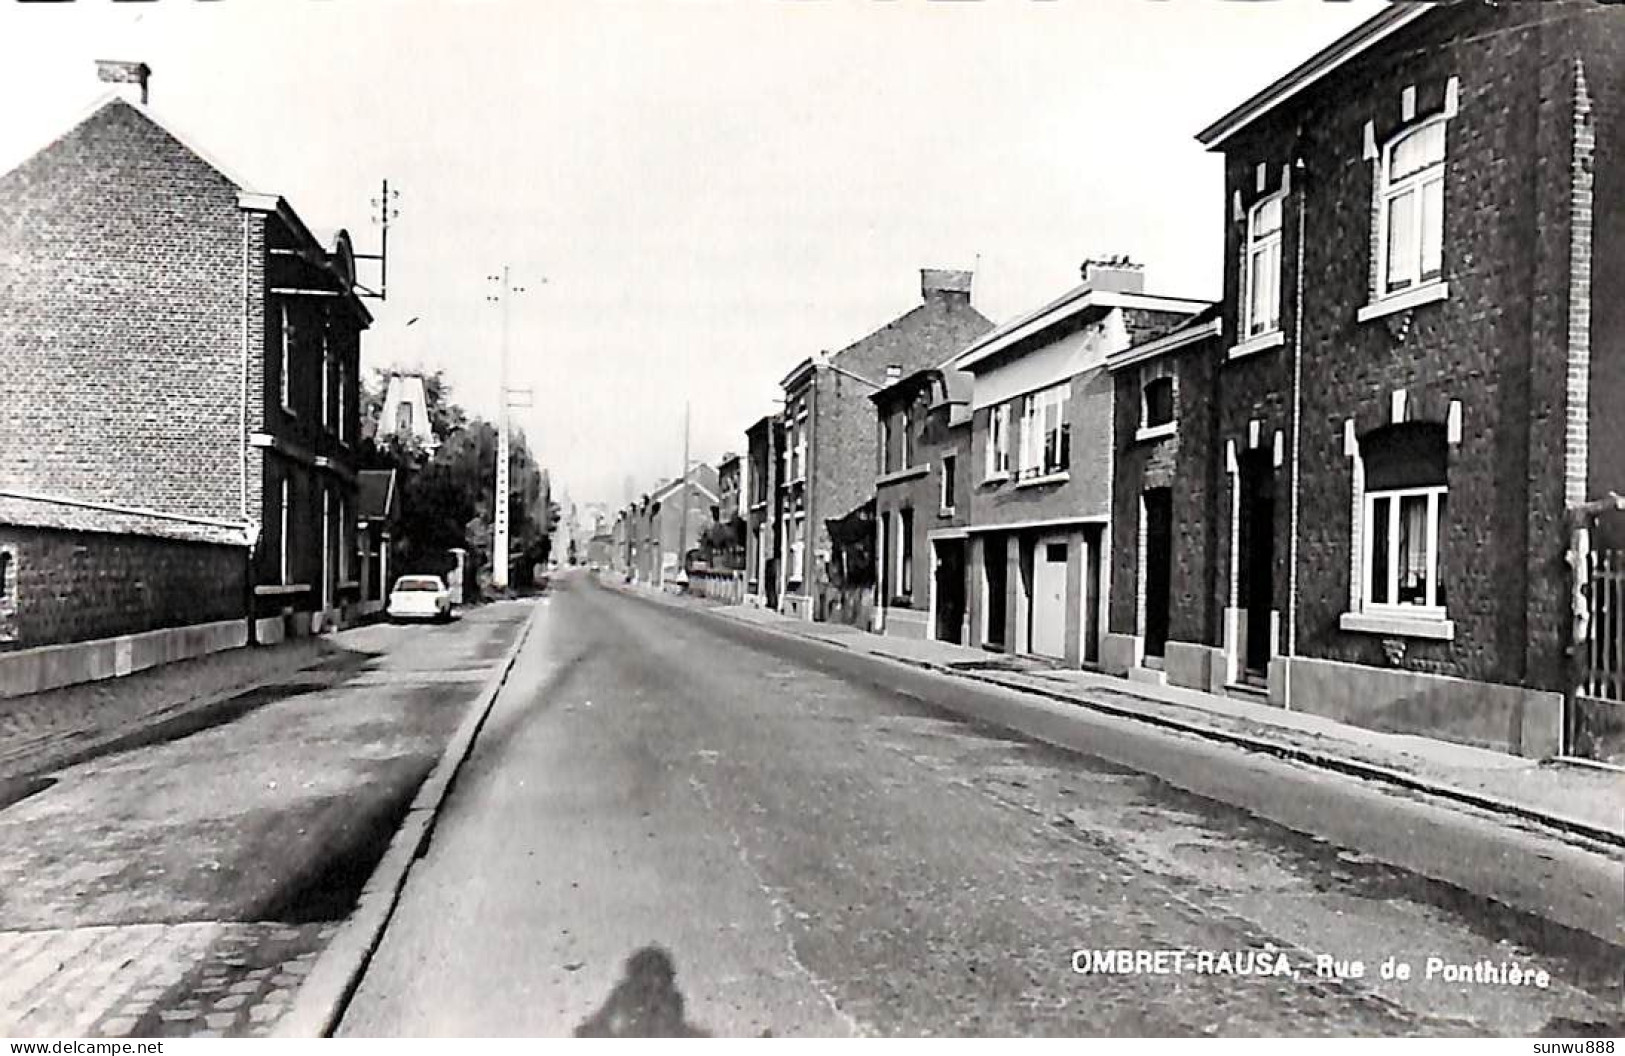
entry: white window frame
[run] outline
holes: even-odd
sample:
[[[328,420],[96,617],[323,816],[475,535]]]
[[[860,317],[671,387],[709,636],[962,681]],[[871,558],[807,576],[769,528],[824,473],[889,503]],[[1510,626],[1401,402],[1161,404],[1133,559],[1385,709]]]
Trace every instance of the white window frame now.
[[[955,477],[957,469],[957,454],[944,454],[939,463],[939,514],[949,517],[956,512],[957,492]]]
[[[1059,453],[1061,435],[1068,430],[1067,406],[1070,401],[1070,380],[1030,394],[1024,398],[1020,442],[1018,480],[1051,478],[1068,473],[1069,467],[1064,461],[1051,466],[1045,462],[1050,432],[1046,422],[1050,408],[1057,408],[1055,424],[1056,448]]]
[[[280,351],[279,360],[279,392],[281,408],[288,414],[296,414],[292,406],[291,382],[292,360],[292,336],[291,317],[287,304],[278,304],[279,336]]]
[[[1242,248],[1243,291],[1241,340],[1245,342],[1266,338],[1281,331],[1282,232],[1284,228],[1287,196],[1284,190],[1267,196],[1254,204],[1248,212],[1245,243]],[[1261,327],[1254,315],[1256,285],[1263,273],[1254,263],[1261,254],[1273,257],[1269,271],[1273,286],[1269,317]],[[1258,235],[1258,222],[1264,210],[1271,206],[1278,207],[1278,220],[1274,230],[1262,236]]]
[[[914,412],[914,405],[912,402],[903,409],[901,420],[902,435],[901,458],[901,469],[908,469],[913,467],[915,454],[914,431],[916,423]]]
[[[913,601],[913,579],[912,510],[898,510],[895,515],[896,530],[896,566],[897,570],[896,589],[897,596]]]
[[[1173,434],[1177,430],[1178,420],[1178,387],[1175,372],[1166,358],[1147,362],[1142,369],[1140,381],[1139,417],[1135,440],[1145,440]],[[1150,421],[1149,389],[1152,384],[1165,378],[1170,382],[1171,415],[1168,421],[1154,424]]]
[[[1010,435],[1011,403],[1005,402],[990,408],[984,479],[990,481],[1006,479],[1010,474]]]
[[[321,333],[322,383],[320,420],[324,429],[331,430],[332,424],[331,419],[332,413],[330,408],[332,393],[332,379],[333,359],[331,353],[328,330],[324,322]]]
[[[1406,296],[1441,283],[1444,279],[1443,258],[1445,220],[1444,211],[1444,185],[1449,155],[1447,114],[1440,114],[1426,120],[1407,126],[1384,144],[1381,151],[1377,199],[1377,282],[1374,299],[1379,301]],[[1405,286],[1391,289],[1389,220],[1392,202],[1408,194],[1415,194],[1417,204],[1414,224],[1415,244],[1405,259],[1408,267],[1414,268]],[[1395,151],[1407,140],[1436,126],[1440,129],[1441,147],[1438,161],[1396,182],[1390,177]],[[1423,277],[1422,262],[1427,250],[1427,236],[1421,207],[1427,187],[1438,183],[1440,191],[1438,230],[1439,273],[1431,278]]]
[[[1438,574],[1440,546],[1439,498],[1448,494],[1448,484],[1364,492],[1362,505],[1360,611],[1367,614],[1441,621],[1447,620],[1446,606],[1437,604],[1439,583]],[[1373,542],[1376,536],[1373,529],[1377,501],[1389,500],[1387,534],[1387,598],[1397,599],[1399,591],[1399,558],[1400,512],[1403,498],[1419,496],[1427,497],[1426,558],[1427,600],[1425,604],[1372,601]]]
[[[340,442],[347,444],[350,439],[350,432],[348,422],[348,372],[345,364],[341,358],[337,366],[338,402],[338,434]]]

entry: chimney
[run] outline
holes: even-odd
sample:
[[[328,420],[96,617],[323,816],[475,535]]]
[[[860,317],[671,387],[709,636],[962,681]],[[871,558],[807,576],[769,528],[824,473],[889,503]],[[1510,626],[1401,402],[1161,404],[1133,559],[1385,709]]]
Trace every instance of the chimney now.
[[[893,364],[887,366],[885,373],[885,382],[888,386],[895,383],[901,379],[902,375],[902,369],[900,365]]]
[[[928,302],[935,298],[957,300],[968,303],[970,299],[973,276],[973,272],[964,270],[920,269],[922,299]]]
[[[1086,260],[1082,266],[1082,279],[1091,289],[1124,293],[1144,293],[1144,275],[1143,266],[1134,262],[1127,255],[1107,258],[1093,258]]]
[[[148,86],[151,70],[145,63],[132,61],[96,60],[98,81],[118,86],[114,90],[127,101],[146,105],[148,101]]]

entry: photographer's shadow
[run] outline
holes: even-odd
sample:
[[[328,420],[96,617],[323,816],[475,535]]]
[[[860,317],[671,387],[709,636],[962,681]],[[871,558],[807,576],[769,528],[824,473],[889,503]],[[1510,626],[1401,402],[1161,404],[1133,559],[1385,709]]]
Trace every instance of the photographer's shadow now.
[[[574,1036],[582,1038],[710,1037],[709,1032],[685,1020],[685,1000],[675,984],[676,969],[671,955],[659,946],[647,946],[633,953],[625,963],[622,976],[601,1007],[575,1029]]]

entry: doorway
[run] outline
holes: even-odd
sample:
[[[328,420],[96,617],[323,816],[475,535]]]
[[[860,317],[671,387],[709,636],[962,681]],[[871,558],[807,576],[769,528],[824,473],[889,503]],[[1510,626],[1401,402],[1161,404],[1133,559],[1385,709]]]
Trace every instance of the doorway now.
[[[984,567],[983,645],[987,648],[1003,651],[1006,647],[1007,573],[1006,536],[990,534],[983,543]]]
[[[1144,652],[1147,657],[1160,660],[1164,655],[1169,631],[1172,544],[1171,503],[1171,488],[1157,488],[1143,492],[1142,496],[1144,523],[1143,584],[1144,592]]]
[[[937,540],[934,545],[936,552],[934,589],[936,614],[935,637],[940,641],[962,644],[962,629],[966,605],[965,586],[965,541],[961,539]]]
[[[1240,461],[1239,474],[1240,500],[1238,594],[1245,611],[1245,647],[1243,657],[1243,674],[1255,680],[1265,676],[1272,655],[1271,628],[1274,593],[1274,547],[1275,477],[1272,457],[1268,450],[1249,451]]]
[[[1067,536],[1044,536],[1034,540],[1032,558],[1031,597],[1028,634],[1029,649],[1033,654],[1055,659],[1064,659],[1066,652],[1066,596],[1068,541]]]

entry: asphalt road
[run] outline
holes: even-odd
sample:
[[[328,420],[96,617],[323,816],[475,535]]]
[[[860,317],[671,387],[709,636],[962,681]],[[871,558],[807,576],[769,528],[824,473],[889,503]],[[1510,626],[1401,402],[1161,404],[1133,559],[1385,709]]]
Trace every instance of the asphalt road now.
[[[1621,1032],[1621,948],[1594,937],[1610,934],[1607,886],[1619,863],[1495,828],[1486,820],[1373,792],[1358,781],[1079,711],[1054,738],[1083,752],[1027,740],[992,726],[1013,695],[567,580],[555,591],[450,796],[435,832],[339,1029],[351,1036],[649,1034],[1379,1035]],[[1427,978],[1429,957],[1453,966],[1485,961],[1548,973],[1545,987]],[[1506,890],[1512,906],[1550,905],[1558,920],[1602,922],[1586,933],[1419,876],[1466,869],[1486,874],[1475,890]],[[1165,952],[1140,970],[1075,972],[1076,950]],[[1383,978],[1383,963],[1410,965],[1410,979]],[[1416,858],[1416,872],[1383,862]]]

